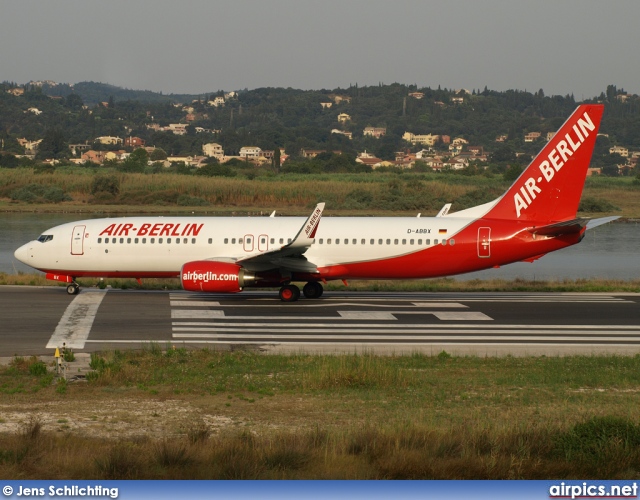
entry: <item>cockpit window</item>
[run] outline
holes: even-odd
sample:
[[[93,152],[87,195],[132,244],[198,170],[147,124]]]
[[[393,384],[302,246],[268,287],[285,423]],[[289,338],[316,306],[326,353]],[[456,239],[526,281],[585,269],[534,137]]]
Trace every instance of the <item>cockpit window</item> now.
[[[42,242],[42,243],[50,241],[53,239],[53,235],[46,235],[44,234],[40,236],[37,241]]]

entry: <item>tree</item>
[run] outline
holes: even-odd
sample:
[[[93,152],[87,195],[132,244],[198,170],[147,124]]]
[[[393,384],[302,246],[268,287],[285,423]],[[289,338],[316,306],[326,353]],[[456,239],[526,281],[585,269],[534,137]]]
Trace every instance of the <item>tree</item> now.
[[[167,153],[161,148],[156,148],[151,152],[150,156],[150,160],[155,162],[156,161],[163,161],[167,159]]]
[[[277,147],[274,150],[273,162],[273,166],[274,166],[277,173],[281,172],[280,171],[281,161],[281,154],[280,149],[281,148]]]
[[[65,98],[64,103],[65,106],[73,110],[79,110],[83,108],[84,103],[81,97],[78,94],[72,93]]]
[[[56,129],[51,129],[46,132],[38,148],[38,152],[36,158],[41,160],[48,159],[59,159],[68,157],[70,152],[69,151],[68,144],[64,135],[61,130],[54,128]]]
[[[121,164],[120,169],[127,172],[144,172],[144,171],[148,164],[149,156],[146,150],[142,148],[138,148],[132,152],[126,160]]]

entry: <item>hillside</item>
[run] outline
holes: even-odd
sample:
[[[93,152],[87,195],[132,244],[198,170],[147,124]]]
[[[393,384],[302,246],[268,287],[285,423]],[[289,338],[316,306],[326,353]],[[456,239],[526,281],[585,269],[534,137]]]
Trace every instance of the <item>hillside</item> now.
[[[504,165],[524,163],[541,148],[548,133],[554,132],[577,105],[573,96],[545,96],[542,90],[534,93],[516,90],[498,92],[487,89],[473,91],[421,88],[398,84],[327,90],[300,90],[288,88],[263,88],[227,94],[216,92],[199,96],[171,95],[125,89],[105,84],[84,82],[73,85],[47,83],[23,86],[3,82],[0,88],[0,166],[16,166],[16,161],[5,159],[6,154],[25,154],[25,146],[18,143],[18,139],[36,141],[55,130],[60,148],[39,149],[39,159],[72,157],[65,144],[89,144],[94,149],[122,149],[122,145],[106,146],[93,144],[97,136],[138,137],[148,146],[161,148],[170,156],[202,156],[202,145],[214,142],[222,146],[225,155],[239,155],[242,146],[253,146],[269,151],[281,148],[292,158],[289,167],[292,171],[354,171],[354,156],[365,151],[381,160],[394,161],[400,152],[418,152],[429,147],[424,144],[408,142],[406,133],[438,138],[431,147],[433,154],[449,151],[451,142],[459,136],[466,141],[463,152],[473,146],[491,162]],[[589,102],[604,102],[606,106],[593,165],[603,167],[622,162],[616,155],[608,155],[613,145],[633,150],[640,150],[640,99],[610,85],[606,90]],[[321,164],[294,162],[303,149],[328,151]],[[348,156],[328,164],[332,152],[341,152]],[[183,124],[181,134],[167,130],[170,124]],[[534,132],[540,135],[538,139],[527,141],[525,135]]]

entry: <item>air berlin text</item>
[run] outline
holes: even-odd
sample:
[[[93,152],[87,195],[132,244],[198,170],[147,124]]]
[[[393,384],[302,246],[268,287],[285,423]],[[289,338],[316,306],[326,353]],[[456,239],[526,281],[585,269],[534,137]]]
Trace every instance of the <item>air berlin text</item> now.
[[[185,281],[199,281],[203,282],[218,281],[238,281],[239,279],[238,274],[224,273],[215,273],[208,271],[200,273],[196,272],[189,272],[183,273],[182,279]]]
[[[180,223],[157,223],[153,224],[149,223],[144,223],[138,228],[129,222],[124,224],[111,224],[100,233],[100,237],[101,235],[113,236],[198,236],[204,224],[189,223],[184,225]]]
[[[537,194],[542,193],[542,188],[537,184],[540,184],[543,176],[547,183],[551,182],[555,175],[563,166],[572,155],[577,152],[580,147],[595,129],[595,125],[586,111],[581,119],[580,117],[570,130],[566,133],[563,139],[558,140],[556,146],[551,150],[547,156],[538,166],[542,175],[536,179],[530,176],[514,195],[514,201],[516,213],[519,219],[522,211],[528,208],[536,198]],[[557,140],[556,136],[551,140]]]

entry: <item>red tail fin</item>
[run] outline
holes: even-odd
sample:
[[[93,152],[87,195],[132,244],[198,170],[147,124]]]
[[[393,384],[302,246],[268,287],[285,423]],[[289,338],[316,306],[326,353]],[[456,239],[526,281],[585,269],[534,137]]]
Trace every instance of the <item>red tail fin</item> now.
[[[504,195],[485,217],[528,221],[553,222],[575,219],[604,108],[603,105],[580,105]]]

